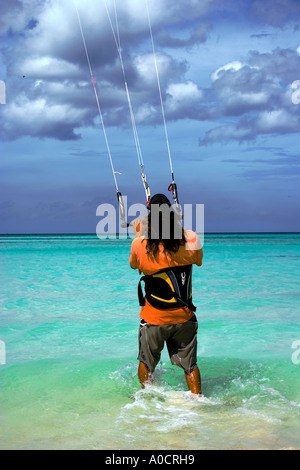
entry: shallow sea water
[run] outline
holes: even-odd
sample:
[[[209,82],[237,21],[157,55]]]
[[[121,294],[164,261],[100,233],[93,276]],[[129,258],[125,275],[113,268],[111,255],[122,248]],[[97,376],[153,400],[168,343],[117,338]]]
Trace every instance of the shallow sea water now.
[[[300,364],[295,363],[300,356],[292,346],[300,337],[299,316],[300,308],[300,234],[205,235],[203,267],[194,269],[193,293],[199,325],[198,340],[198,364],[202,375],[203,396],[199,398],[189,393],[182,370],[171,365],[166,350],[156,371],[154,384],[141,391],[137,376],[137,360],[139,312],[137,297],[138,274],[129,268],[130,240],[101,240],[93,236],[0,236],[1,259],[0,290],[1,339],[6,347],[6,364],[0,366],[1,406],[0,449],[147,449],[151,450],[204,449],[300,449]]]

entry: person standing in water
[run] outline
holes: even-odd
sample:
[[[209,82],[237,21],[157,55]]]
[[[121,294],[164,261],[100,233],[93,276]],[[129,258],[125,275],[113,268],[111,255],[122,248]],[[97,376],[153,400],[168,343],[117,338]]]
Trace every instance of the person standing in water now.
[[[139,274],[144,274],[139,283],[139,299],[141,307],[139,332],[138,377],[142,387],[153,381],[153,373],[160,359],[163,348],[166,343],[171,363],[180,367],[184,370],[187,384],[190,391],[195,394],[201,395],[201,378],[199,369],[197,365],[197,335],[198,325],[195,313],[196,308],[192,302],[192,291],[191,287],[192,265],[202,266],[203,253],[200,241],[196,233],[190,230],[184,231],[182,227],[182,218],[174,211],[168,198],[162,194],[157,194],[151,198],[148,217],[139,223],[143,226],[136,230],[137,236],[132,242],[129,262],[132,269],[138,269]],[[143,295],[142,282],[145,282],[146,296]]]

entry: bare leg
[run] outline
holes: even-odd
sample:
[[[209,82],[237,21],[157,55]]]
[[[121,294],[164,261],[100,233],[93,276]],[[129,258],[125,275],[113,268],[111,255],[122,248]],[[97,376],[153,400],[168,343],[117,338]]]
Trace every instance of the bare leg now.
[[[138,377],[140,382],[142,386],[143,389],[147,383],[152,383],[153,381],[152,375],[149,371],[146,365],[142,362],[139,363],[138,373]]]
[[[197,367],[189,374],[185,374],[186,380],[190,391],[195,394],[201,395],[201,379],[200,372],[198,367]]]

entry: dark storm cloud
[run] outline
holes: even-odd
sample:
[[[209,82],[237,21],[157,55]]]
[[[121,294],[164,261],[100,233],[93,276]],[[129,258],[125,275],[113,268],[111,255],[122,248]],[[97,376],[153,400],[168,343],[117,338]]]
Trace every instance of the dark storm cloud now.
[[[227,158],[222,160],[222,163],[234,165],[239,176],[240,177],[258,180],[275,179],[298,178],[300,173],[300,156],[299,152],[292,152],[280,147],[272,147],[267,146],[263,147],[250,147],[243,150],[242,154],[247,153],[247,159],[243,158],[243,154],[240,158]]]
[[[237,0],[233,1],[225,1],[219,3],[219,11],[220,11],[229,18],[235,17],[241,20],[242,19],[247,18],[248,22],[257,26],[269,26],[278,28],[282,28],[289,24],[299,21],[300,13],[300,7],[299,0]]]
[[[256,0],[252,4],[251,9],[251,13],[255,18],[259,20],[264,24],[280,27],[288,23],[299,19],[300,13],[300,5],[299,0]]]
[[[34,0],[25,3],[21,0],[1,0],[0,7],[0,35],[4,35],[8,33],[12,34],[14,33],[18,34],[22,32],[27,29],[34,29],[38,22],[35,16],[39,14],[43,10],[44,6],[44,0]]]
[[[9,98],[6,107],[2,111],[4,125],[1,131],[1,139],[13,140],[25,135],[35,137],[53,137],[59,140],[75,140],[80,138],[78,129],[83,126],[91,126],[97,118],[97,110],[76,12],[72,2],[33,2],[32,9],[36,6],[36,19],[31,21],[27,3],[17,2],[11,4],[5,1],[4,6],[8,16],[15,12],[15,22],[22,33],[22,37],[4,47],[3,52],[7,68],[7,94]],[[84,2],[79,10],[95,80],[105,118],[105,125],[130,125],[130,117],[118,52],[103,3]],[[137,11],[127,7],[126,3],[121,6],[118,14],[126,74],[137,122],[145,124],[161,123],[160,107],[153,57],[150,53],[151,48],[147,17],[141,5],[136,6]],[[208,9],[214,2],[209,0],[200,3],[191,1],[191,8],[183,13],[183,4],[165,0],[159,4],[153,15],[153,29],[157,30],[162,21],[168,25],[177,24],[185,18],[189,21],[194,21]],[[169,55],[158,52],[157,57],[160,70],[161,85],[165,91],[171,81],[183,82],[188,65],[183,61],[178,61]],[[186,43],[190,45],[205,41],[211,26],[200,25],[192,28],[190,36]],[[172,105],[172,112],[176,114],[176,107],[183,110],[182,102],[176,95],[176,101]],[[146,41],[145,52],[134,52],[139,45],[143,45]],[[167,19],[164,11],[168,11]]]
[[[224,142],[234,140],[241,142],[254,140],[261,135],[298,133],[300,129],[300,117],[299,108],[292,103],[292,92],[291,85],[298,75],[300,68],[300,54],[295,50],[277,48],[270,53],[260,53],[256,51],[251,51],[245,63],[238,62],[229,64],[214,73],[212,86],[219,109],[219,117],[237,117],[237,122],[216,126],[207,132],[204,137],[199,140],[199,145],[205,145],[217,142]]]
[[[290,154],[283,150],[278,150],[278,151],[267,153],[265,158],[255,158],[247,160],[246,164],[248,165],[257,164],[261,164],[269,166],[284,166],[289,167],[294,166],[300,167],[300,153]],[[223,159],[222,162],[227,163],[234,163],[241,164],[245,165],[245,159],[241,158],[233,158],[231,159]],[[260,153],[259,147],[255,152]]]
[[[237,63],[227,64],[212,73],[211,86],[203,90],[196,81],[186,79],[189,63],[164,52],[162,46],[174,51],[205,43],[213,29],[211,20],[214,14],[226,11],[233,17],[240,15],[258,22],[280,27],[290,21],[298,11],[299,3],[293,0],[272,2],[242,1],[224,3],[212,0],[190,0],[188,8],[185,1],[162,0],[151,9],[153,31],[159,48],[157,55],[164,100],[168,120],[188,119],[212,122],[212,127],[199,141],[200,145],[236,140],[240,142],[253,140],[260,135],[295,133],[299,131],[299,118],[296,107],[291,104],[290,84],[297,79],[300,68],[300,56],[295,50],[278,48],[271,52],[245,51],[245,55]],[[13,140],[25,135],[35,137],[51,137],[61,140],[75,140],[80,138],[79,129],[86,126],[93,126],[98,118],[89,72],[73,2],[43,1],[24,2],[20,0],[4,1],[0,4],[3,10],[1,31],[7,33],[12,16],[16,35],[13,42],[4,43],[3,53],[7,68],[7,104],[1,111],[4,124],[1,131],[1,139]],[[134,8],[127,0],[118,4],[118,15],[126,75],[137,123],[146,125],[161,124],[161,113],[146,13],[143,4],[137,3]],[[130,125],[130,118],[118,53],[103,2],[88,0],[79,5],[80,14],[106,125],[111,126]],[[270,16],[267,22],[267,8],[261,4],[269,4]]]
[[[171,35],[164,31],[158,34],[157,40],[159,45],[165,47],[173,48],[177,48],[188,47],[203,43],[208,39],[209,34],[213,27],[209,24],[202,24],[195,26],[187,39],[178,38]]]
[[[292,113],[290,113],[283,109],[271,111],[264,111],[260,113],[253,119],[248,118],[240,119],[236,125],[230,124],[216,127],[207,132],[206,133],[203,139],[199,138],[199,145],[206,145],[218,142],[225,143],[231,141],[237,141],[240,143],[255,141],[259,136],[274,135],[281,135],[299,133],[300,129],[300,118]]]

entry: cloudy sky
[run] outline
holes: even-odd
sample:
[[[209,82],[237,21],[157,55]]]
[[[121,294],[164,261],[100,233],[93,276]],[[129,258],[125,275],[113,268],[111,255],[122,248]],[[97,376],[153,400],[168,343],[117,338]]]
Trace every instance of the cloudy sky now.
[[[300,45],[300,0],[148,0],[172,159],[181,204],[205,204],[205,232],[300,231],[300,156],[299,143],[300,121]],[[96,208],[101,203],[116,203],[116,192],[76,12],[73,0],[1,0],[0,10],[0,78],[6,85],[6,103],[0,105],[1,124],[0,187],[0,233],[95,233],[97,223]],[[112,157],[120,190],[128,196],[128,204],[145,202],[120,60],[103,0],[77,0],[78,7],[95,80]],[[152,192],[167,192],[171,176],[147,16],[146,0],[115,0],[126,75],[147,177]],[[114,27],[114,0],[106,0]]]

